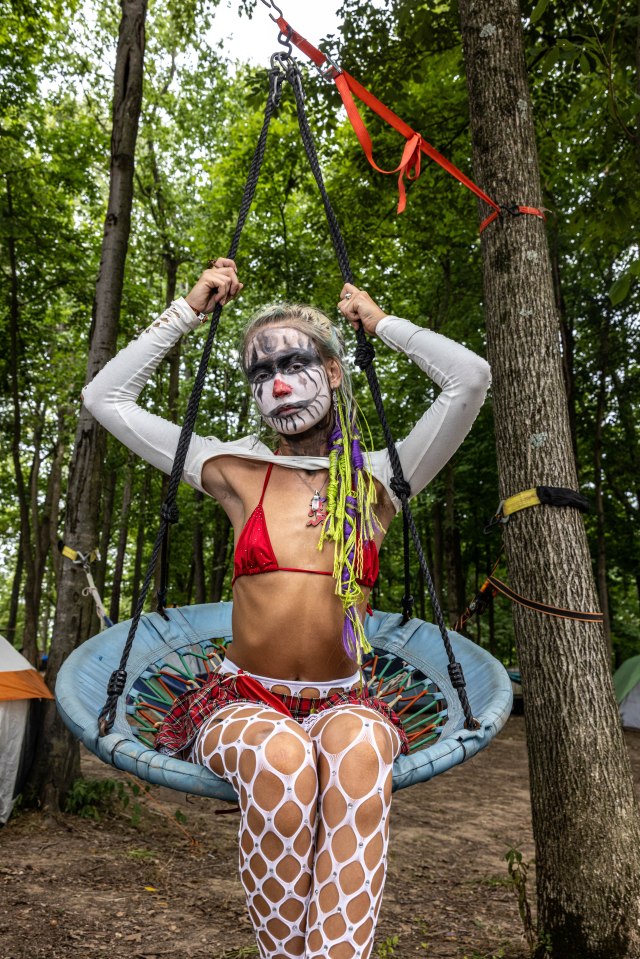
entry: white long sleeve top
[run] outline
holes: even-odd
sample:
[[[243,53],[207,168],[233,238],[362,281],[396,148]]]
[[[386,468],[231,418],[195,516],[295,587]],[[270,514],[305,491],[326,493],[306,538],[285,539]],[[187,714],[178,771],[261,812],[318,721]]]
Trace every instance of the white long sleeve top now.
[[[387,346],[406,355],[442,390],[404,439],[396,444],[404,474],[414,496],[430,482],[456,451],[473,424],[490,384],[490,369],[486,361],[463,346],[441,335],[394,316],[386,316],[377,324],[376,333]],[[183,297],[176,301],[140,335],[119,352],[83,390],[84,403],[97,420],[131,450],[165,473],[171,473],[181,427],[143,409],[137,402],[141,391],[164,357],[182,335],[200,325],[200,321]],[[183,480],[204,493],[201,479],[204,463],[218,456],[235,456],[297,469],[313,470],[328,468],[328,456],[277,456],[254,435],[231,441],[193,434],[184,467]],[[400,510],[400,503],[390,486],[393,475],[387,450],[372,451],[369,458],[371,472],[384,486],[396,509]]]

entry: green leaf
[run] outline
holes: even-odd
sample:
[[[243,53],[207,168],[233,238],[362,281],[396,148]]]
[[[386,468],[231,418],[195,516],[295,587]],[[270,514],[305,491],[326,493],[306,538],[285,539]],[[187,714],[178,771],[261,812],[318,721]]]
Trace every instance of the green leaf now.
[[[627,271],[618,278],[611,287],[608,294],[613,306],[617,306],[625,300],[630,290],[632,279],[631,271]]]
[[[536,23],[541,17],[544,13],[548,5],[549,0],[539,0],[531,14],[531,22]]]

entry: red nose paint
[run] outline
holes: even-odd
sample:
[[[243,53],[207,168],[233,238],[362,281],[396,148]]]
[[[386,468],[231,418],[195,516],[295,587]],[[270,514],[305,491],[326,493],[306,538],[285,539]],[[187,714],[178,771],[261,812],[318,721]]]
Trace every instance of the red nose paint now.
[[[273,396],[277,398],[291,394],[293,391],[292,387],[279,378],[277,376],[274,381],[273,388]]]

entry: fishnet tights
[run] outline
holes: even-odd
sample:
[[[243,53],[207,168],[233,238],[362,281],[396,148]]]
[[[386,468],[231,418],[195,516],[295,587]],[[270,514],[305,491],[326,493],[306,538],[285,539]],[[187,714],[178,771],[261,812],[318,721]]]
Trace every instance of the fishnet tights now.
[[[229,781],[238,793],[241,811],[240,838],[240,874],[262,959],[365,959],[370,955],[385,875],[393,758],[399,750],[399,738],[391,726],[372,709],[344,704],[310,717],[299,724],[268,708],[252,704],[238,704],[220,710],[202,726],[191,758]]]

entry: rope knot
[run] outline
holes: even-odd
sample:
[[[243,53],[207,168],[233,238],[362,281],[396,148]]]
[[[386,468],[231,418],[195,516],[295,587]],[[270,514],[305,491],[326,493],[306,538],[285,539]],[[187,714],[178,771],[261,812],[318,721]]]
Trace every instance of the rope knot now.
[[[117,669],[112,673],[108,683],[107,692],[108,697],[115,696],[119,698],[123,693],[127,678],[127,672],[123,669]]]
[[[167,523],[174,524],[179,521],[179,511],[176,503],[164,502],[161,508],[161,516]]]
[[[399,499],[403,501],[409,498],[411,494],[411,488],[409,482],[402,476],[394,476],[390,482],[390,487]]]
[[[357,343],[355,354],[355,364],[362,370],[364,370],[372,365],[375,357],[375,349],[372,343],[369,340]]]
[[[457,690],[464,688],[466,684],[465,681],[462,667],[460,663],[456,661],[448,665],[448,672],[453,687]]]
[[[412,618],[415,599],[413,595],[408,595],[404,594],[401,601],[402,611],[402,624],[404,625]]]

